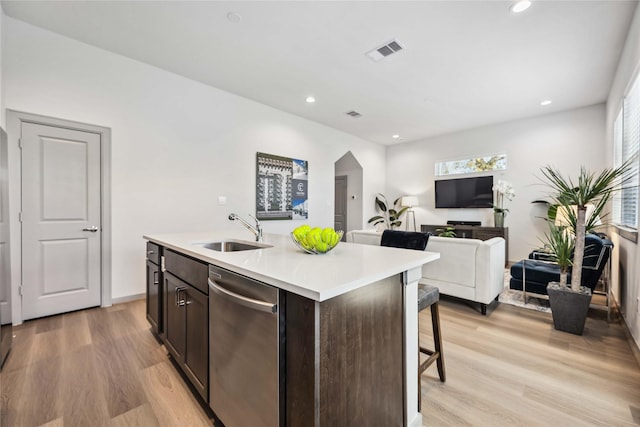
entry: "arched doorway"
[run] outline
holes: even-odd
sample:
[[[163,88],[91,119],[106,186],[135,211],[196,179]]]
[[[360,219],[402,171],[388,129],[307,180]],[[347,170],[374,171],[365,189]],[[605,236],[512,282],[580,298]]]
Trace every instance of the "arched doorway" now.
[[[335,230],[342,229],[345,233],[350,230],[363,229],[363,212],[362,198],[363,190],[363,172],[362,167],[350,151],[335,162],[335,183],[334,224]]]

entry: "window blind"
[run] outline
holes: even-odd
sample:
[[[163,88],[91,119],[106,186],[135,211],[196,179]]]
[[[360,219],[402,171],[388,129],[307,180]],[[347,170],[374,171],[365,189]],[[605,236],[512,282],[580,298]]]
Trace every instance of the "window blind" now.
[[[622,156],[623,134],[623,109],[621,108],[615,120],[613,130],[614,161],[614,166],[619,167],[623,162]],[[621,194],[619,190],[613,194],[612,213],[612,219],[615,224],[622,224]]]
[[[638,223],[638,173],[640,165],[639,153],[640,143],[640,80],[636,77],[635,81],[624,100],[623,109],[622,138],[622,143],[620,153],[620,159],[622,162],[632,159],[632,179],[626,183],[620,193],[619,213],[621,225],[637,229]]]

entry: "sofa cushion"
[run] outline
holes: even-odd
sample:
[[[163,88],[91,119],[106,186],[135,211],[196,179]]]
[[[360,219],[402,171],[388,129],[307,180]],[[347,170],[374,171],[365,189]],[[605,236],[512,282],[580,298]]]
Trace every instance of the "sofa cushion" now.
[[[541,283],[547,283],[558,280],[560,270],[557,264],[540,261],[530,260],[523,260],[512,265],[510,271],[513,278],[520,280],[523,278],[523,262],[526,262],[527,269],[526,280]]]
[[[476,286],[476,252],[482,241],[475,239],[467,239],[449,238],[432,236],[428,242],[426,250],[440,253],[440,259],[434,261],[430,263],[423,265],[423,277],[430,279],[447,282],[451,282],[460,285],[472,288]]]

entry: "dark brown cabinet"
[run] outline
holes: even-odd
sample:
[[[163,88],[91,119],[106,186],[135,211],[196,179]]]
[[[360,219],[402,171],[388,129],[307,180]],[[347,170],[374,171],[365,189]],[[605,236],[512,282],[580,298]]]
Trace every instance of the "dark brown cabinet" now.
[[[164,254],[165,260],[164,284],[163,288],[165,307],[164,338],[166,347],[192,384],[204,400],[208,402],[209,356],[208,339],[209,311],[207,278],[209,265],[167,249]]]
[[[148,242],[147,247],[146,276],[146,292],[147,308],[146,315],[147,319],[151,325],[152,332],[158,336],[163,333],[162,322],[162,309],[161,270],[160,265],[161,253],[161,249],[158,245]]]
[[[209,364],[209,317],[208,306],[209,308],[208,296],[192,288],[185,290],[185,341],[184,364],[186,373],[199,391],[204,400],[208,400]]]
[[[308,421],[316,419],[315,425],[326,426],[371,426],[400,427],[404,425],[403,364],[405,359],[403,339],[403,275],[399,274],[319,303],[292,293],[286,293],[286,354],[285,375],[286,401],[286,426],[292,427],[314,425]]]
[[[236,297],[244,295],[252,299],[259,295],[253,281],[247,294],[238,292],[239,281],[233,282],[235,295],[226,295],[241,301],[234,317],[221,301],[214,285],[209,296],[209,264],[167,248],[154,245],[161,254],[154,263],[148,247],[147,276],[148,293],[153,292],[157,276],[161,284],[161,295],[155,303],[153,295],[148,295],[148,312],[155,312],[156,303],[161,314],[162,338],[169,354],[203,400],[213,406],[215,401],[238,412],[249,405],[263,414],[262,405],[277,405],[276,424],[282,426],[308,425],[310,419],[321,425],[368,425],[403,426],[405,399],[403,386],[405,353],[403,341],[404,275],[398,274],[375,282],[367,286],[320,302],[281,290],[277,292],[274,300],[265,299],[278,306],[276,323],[267,329],[262,317],[243,315],[248,300]],[[227,385],[255,388],[275,375],[270,391],[260,402],[254,399],[259,393],[248,392],[231,401],[222,399],[217,382],[222,378]],[[265,362],[266,348],[277,349],[270,365]],[[248,340],[251,330],[265,340]],[[241,376],[233,366],[249,366]],[[210,324],[210,313],[216,313],[215,323]],[[230,283],[222,281],[228,290]]]
[[[164,286],[165,300],[167,304],[165,308],[165,324],[164,331],[165,345],[169,351],[178,362],[184,359],[185,346],[184,317],[184,311],[179,305],[179,294],[190,287],[170,273],[165,273],[164,278]]]

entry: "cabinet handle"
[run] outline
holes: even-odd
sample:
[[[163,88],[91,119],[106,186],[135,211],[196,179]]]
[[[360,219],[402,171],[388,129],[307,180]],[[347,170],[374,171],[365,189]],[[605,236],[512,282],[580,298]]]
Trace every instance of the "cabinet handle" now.
[[[240,305],[253,309],[273,314],[278,312],[278,305],[268,302],[254,299],[243,296],[222,287],[208,278],[208,283],[212,291],[221,296]]]
[[[175,301],[175,305],[177,306],[181,305],[179,303],[179,294],[182,289],[181,287],[177,287],[175,290],[175,295],[174,293]]]
[[[148,250],[150,251],[147,251],[147,255],[151,255],[155,253],[156,252],[152,250]]]
[[[154,280],[153,283],[155,285],[159,285],[158,272],[157,270],[153,272],[154,276]]]
[[[183,292],[187,290],[187,288],[183,288],[177,288],[176,291],[176,305],[179,306],[185,306],[186,304],[186,303],[185,299],[180,299],[179,294],[181,292]]]

